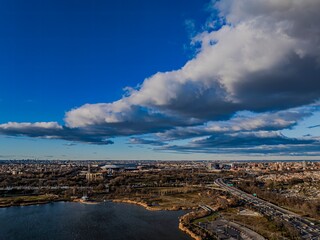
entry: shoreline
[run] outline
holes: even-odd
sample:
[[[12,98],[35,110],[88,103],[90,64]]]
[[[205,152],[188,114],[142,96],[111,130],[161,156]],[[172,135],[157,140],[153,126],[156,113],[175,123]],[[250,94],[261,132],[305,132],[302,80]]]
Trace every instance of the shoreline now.
[[[113,201],[111,202],[118,203],[124,203],[137,205],[143,207],[147,210],[152,211],[160,211],[165,209],[163,209],[152,207],[147,205],[146,203],[132,200],[126,199],[114,199],[110,201]]]
[[[177,211],[181,210],[182,211],[187,211],[179,208],[178,210],[175,207],[163,209],[158,207],[152,207],[147,205],[146,203],[132,200],[126,199],[115,199],[111,201],[117,203],[123,203],[132,204],[144,207],[146,210],[153,211]],[[179,217],[179,223],[178,228],[183,232],[188,235],[195,240],[202,240],[201,236],[198,235],[192,231],[186,226],[184,224],[182,220],[184,218],[189,214],[191,213],[189,212]],[[187,210],[191,210],[193,209],[189,209]]]
[[[193,232],[180,221],[180,219],[184,216],[186,215],[184,215],[180,217],[179,220],[179,229],[183,232],[188,235],[195,240],[202,240],[202,238]]]
[[[0,208],[2,208],[17,207],[22,206],[20,207],[26,206],[41,205],[53,203],[58,202],[72,202],[72,201],[64,199],[60,199],[58,200],[52,200],[46,201],[32,202],[16,203],[0,204]]]
[[[92,205],[96,205],[102,203],[97,201],[92,201],[88,200],[90,201],[79,199],[75,199],[69,202],[75,202],[83,204]]]
[[[155,206],[151,206],[144,202],[134,200],[126,199],[111,199],[112,202],[119,203],[124,203],[133,204],[141,206],[150,211],[180,211],[180,210],[184,211],[188,211],[197,209],[197,207],[187,208],[189,207],[176,207],[178,206],[167,207]]]
[[[0,204],[0,208],[4,208],[15,207],[24,206],[41,205],[53,203],[58,202],[74,202],[84,204],[93,205],[101,203],[102,202],[94,201],[84,201],[80,199],[74,199],[62,198],[59,198],[55,199],[51,199],[40,201],[42,200],[29,201],[18,203],[12,202],[4,203]]]
[[[0,204],[0,208],[18,207],[38,205],[42,205],[47,204],[58,202],[73,202],[83,204],[92,205],[96,205],[101,203],[103,202],[87,201],[81,201],[80,199],[72,200],[65,199],[61,199],[59,200],[42,201],[38,202],[29,202],[13,204],[12,203],[6,204]]]
[[[16,203],[16,204],[11,202],[7,204],[0,204],[0,208],[15,207],[24,206],[41,205],[53,203],[58,202],[73,202],[82,204],[95,205],[99,204],[102,202],[94,201],[83,201],[80,199],[59,199],[53,200],[55,199],[52,200],[40,201]],[[119,203],[132,204],[140,206],[144,208],[149,211],[180,211],[194,210],[194,208],[190,209],[182,209],[181,207],[177,208],[178,207],[163,208],[154,206],[150,206],[146,203],[143,202],[126,199],[111,199],[110,201],[114,203]],[[190,212],[179,217],[179,223],[178,228],[183,232],[188,235],[192,238],[196,240],[201,240],[201,237],[192,232],[190,229],[183,224],[182,220],[185,216],[189,214]]]

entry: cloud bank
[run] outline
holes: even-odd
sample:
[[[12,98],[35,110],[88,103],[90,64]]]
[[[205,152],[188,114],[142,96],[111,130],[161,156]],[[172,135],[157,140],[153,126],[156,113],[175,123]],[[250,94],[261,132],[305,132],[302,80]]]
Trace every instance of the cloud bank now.
[[[298,1],[286,0],[279,2],[271,0],[242,0],[238,1],[220,1],[214,4],[220,15],[226,22],[219,30],[200,33],[193,40],[201,43],[201,47],[195,58],[186,63],[181,69],[170,72],[158,73],[144,81],[139,88],[131,91],[129,95],[113,103],[99,104],[88,104],[67,113],[65,121],[69,127],[81,127],[90,125],[148,121],[157,122],[164,116],[168,118],[183,118],[187,123],[190,119],[196,122],[228,118],[236,112],[243,110],[256,111],[277,110],[309,104],[318,99],[320,94],[320,70],[319,66],[320,54],[320,31],[318,23],[320,19],[318,12],[320,4],[317,0]]]
[[[160,72],[148,78],[137,88],[130,88],[126,96],[112,103],[87,104],[71,110],[65,114],[65,126],[60,126],[56,123],[9,123],[0,125],[0,133],[7,135],[23,135],[33,137],[45,137],[100,144],[112,143],[109,138],[120,136],[133,136],[131,143],[157,145],[160,149],[176,151],[196,151],[225,153],[224,149],[250,154],[245,148],[252,152],[271,153],[284,148],[289,153],[307,146],[311,146],[310,152],[320,152],[317,140],[305,139],[290,139],[282,135],[277,131],[293,127],[299,121],[318,110],[318,101],[320,97],[320,2],[316,0],[280,0],[222,0],[211,2],[212,11],[219,13],[219,18],[207,25],[215,27],[198,34],[192,39],[192,44],[196,43],[200,45],[194,58],[189,61],[180,69],[168,72]],[[200,140],[193,140],[185,146],[168,145],[163,147],[165,141],[204,137]],[[146,134],[152,139],[145,139],[137,136]],[[248,112],[244,117],[240,114],[244,112]]]
[[[0,124],[0,134],[4,135],[15,136],[24,136],[37,138],[56,139],[61,139],[69,141],[86,143],[102,145],[113,144],[113,141],[107,139],[106,134],[100,132],[96,129],[87,128],[79,129],[73,129],[59,125],[57,122],[47,122],[25,123],[10,122],[5,124]]]

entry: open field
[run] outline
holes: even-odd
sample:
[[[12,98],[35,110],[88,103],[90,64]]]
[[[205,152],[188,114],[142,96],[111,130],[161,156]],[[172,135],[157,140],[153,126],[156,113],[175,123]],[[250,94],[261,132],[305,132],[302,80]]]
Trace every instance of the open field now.
[[[66,200],[68,199],[64,199],[56,195],[51,194],[47,194],[47,195],[25,196],[9,197],[4,197],[0,198],[0,207],[17,206],[24,206],[28,205],[41,204],[48,203],[54,201],[59,201]]]

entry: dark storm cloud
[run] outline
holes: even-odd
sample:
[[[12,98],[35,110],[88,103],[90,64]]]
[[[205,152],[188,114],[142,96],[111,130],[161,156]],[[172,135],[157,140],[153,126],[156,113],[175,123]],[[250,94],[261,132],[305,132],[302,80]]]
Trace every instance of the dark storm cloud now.
[[[314,102],[319,99],[320,93],[320,67],[317,59],[308,57],[302,58],[295,54],[292,54],[285,63],[275,67],[272,71],[268,70],[262,71],[248,75],[240,81],[234,84],[235,94],[243,102],[245,109],[250,109],[256,111],[264,111],[281,109],[285,109],[301,105],[305,105]]]

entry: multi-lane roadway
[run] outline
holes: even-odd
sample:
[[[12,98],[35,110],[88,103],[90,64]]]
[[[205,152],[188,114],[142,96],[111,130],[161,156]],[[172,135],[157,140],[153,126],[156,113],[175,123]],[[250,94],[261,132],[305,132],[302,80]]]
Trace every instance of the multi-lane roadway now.
[[[298,230],[301,236],[301,239],[316,240],[320,240],[320,227],[315,225],[314,223],[309,220],[302,217],[292,212],[275,205],[252,195],[242,191],[232,186],[225,183],[223,179],[219,178],[214,182],[219,186],[233,195],[238,197],[242,199],[262,214],[269,217],[276,218],[288,223],[293,227]]]

